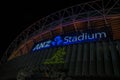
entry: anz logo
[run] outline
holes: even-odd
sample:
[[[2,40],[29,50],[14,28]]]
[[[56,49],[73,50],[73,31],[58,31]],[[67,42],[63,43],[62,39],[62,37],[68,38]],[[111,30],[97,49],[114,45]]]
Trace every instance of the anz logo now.
[[[43,42],[42,42],[38,44],[34,47],[32,51],[41,50],[39,49],[47,48],[51,46],[50,43],[51,45],[51,40]]]
[[[52,40],[48,40],[48,41],[41,42],[35,45],[32,49],[32,51],[34,51],[41,50],[41,49],[53,47],[60,46],[68,45],[73,44],[84,42],[88,42],[95,41],[103,40],[107,39],[108,35],[107,36],[107,32],[101,31],[99,32],[91,32],[93,33],[86,32],[82,32],[78,34],[71,35],[67,35],[57,36]]]
[[[52,41],[52,45],[54,46],[59,45],[57,46],[62,45],[63,41],[61,37],[62,36],[58,36],[54,38],[54,41]]]
[[[39,50],[45,48],[49,48],[49,47],[62,45],[63,41],[61,37],[62,36],[56,36],[53,41],[51,40],[50,40],[43,42],[37,44],[33,49],[33,51]]]

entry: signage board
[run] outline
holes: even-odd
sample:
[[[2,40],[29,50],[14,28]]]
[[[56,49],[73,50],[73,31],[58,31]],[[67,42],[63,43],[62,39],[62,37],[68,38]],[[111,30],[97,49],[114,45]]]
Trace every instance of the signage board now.
[[[63,35],[59,35],[50,40],[42,41],[37,43],[33,46],[32,51],[35,51],[43,49],[52,47],[63,46],[73,44],[79,44],[77,43],[81,44],[79,43],[89,42],[98,41],[109,40],[111,38],[111,34],[110,29],[109,27],[102,27],[104,28],[95,29],[91,29],[83,30],[75,33],[71,33],[67,34],[69,33]]]

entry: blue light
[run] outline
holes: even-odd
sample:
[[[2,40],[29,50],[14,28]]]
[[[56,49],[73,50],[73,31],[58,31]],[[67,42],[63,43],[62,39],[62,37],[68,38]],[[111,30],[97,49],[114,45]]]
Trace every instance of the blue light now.
[[[54,46],[58,45],[62,45],[63,41],[61,37],[62,36],[56,36],[54,39],[54,41],[52,41],[52,45]]]
[[[50,40],[38,43],[39,44],[36,44],[32,50],[33,51],[35,51],[48,48],[52,47],[61,46],[73,44],[76,44],[85,42],[89,42],[101,40],[103,39],[103,40],[107,38],[107,33],[102,31],[94,32],[95,31],[91,32],[89,31],[85,31],[83,32],[82,32],[78,34],[73,34],[65,35],[57,36],[52,40]]]

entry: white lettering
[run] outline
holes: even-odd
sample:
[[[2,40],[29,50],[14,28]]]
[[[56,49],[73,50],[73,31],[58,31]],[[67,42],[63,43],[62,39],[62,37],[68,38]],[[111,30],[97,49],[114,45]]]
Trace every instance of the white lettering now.
[[[97,33],[93,32],[95,33],[83,33],[79,35],[71,36],[66,36],[62,38],[61,37],[60,35],[60,40],[59,39],[55,41],[54,40],[53,42],[57,43],[61,40],[63,41],[63,45],[67,45],[72,44],[79,42],[86,41],[93,39],[100,39],[108,37],[107,36],[106,32],[95,32]],[[50,40],[44,42],[42,42],[36,45],[33,49],[33,51],[38,50],[43,48],[47,48],[52,46],[54,45],[50,45],[52,44],[52,41]],[[57,46],[56,44],[53,46]]]
[[[89,41],[91,39],[94,39],[94,34],[89,34],[88,37]]]
[[[93,37],[97,39],[100,38],[106,38],[106,33],[104,32],[100,32],[102,33],[99,32],[97,33],[95,33],[95,37]]]
[[[77,36],[73,36],[72,40],[70,41],[75,42],[77,41]]]
[[[47,41],[45,47],[50,47],[50,45],[52,41]]]
[[[33,47],[33,51],[43,48],[51,47],[50,46],[51,40],[45,42],[43,42],[36,45],[34,49]]]
[[[68,43],[69,41],[69,36],[65,36],[64,39],[64,43]]]
[[[81,33],[83,34],[78,36],[78,41],[80,41],[84,40],[84,33]]]

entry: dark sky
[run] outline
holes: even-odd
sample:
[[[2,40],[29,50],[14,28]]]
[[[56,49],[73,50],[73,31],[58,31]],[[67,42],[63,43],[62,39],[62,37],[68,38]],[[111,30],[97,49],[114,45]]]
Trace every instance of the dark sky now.
[[[26,0],[22,1],[21,0],[19,1],[17,0],[13,2],[10,1],[12,0],[7,0],[9,1],[2,2],[1,5],[2,5],[0,11],[0,17],[1,15],[0,20],[1,20],[0,33],[0,56],[2,56],[2,55],[5,51],[9,45],[20,33],[21,32],[30,25],[34,22],[52,13],[73,5],[83,3],[89,1],[93,1],[91,0],[39,0],[39,2],[35,2],[35,0],[33,1],[34,0],[27,2],[23,2]]]

